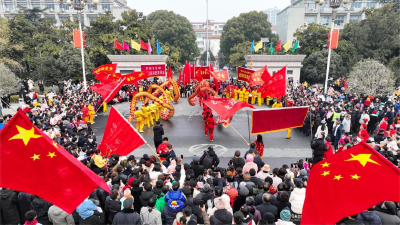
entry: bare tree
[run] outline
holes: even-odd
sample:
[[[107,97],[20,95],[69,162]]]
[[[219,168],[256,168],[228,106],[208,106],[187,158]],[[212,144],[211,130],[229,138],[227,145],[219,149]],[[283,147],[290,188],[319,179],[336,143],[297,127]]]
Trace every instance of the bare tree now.
[[[352,69],[349,75],[348,82],[347,80],[348,86],[347,92],[362,94],[371,95],[392,95],[393,93],[396,80],[395,79],[394,73],[378,61],[370,59],[366,59],[358,62]]]
[[[18,81],[14,73],[10,71],[10,69],[2,63],[0,63],[0,95],[9,94],[10,94],[18,92]]]

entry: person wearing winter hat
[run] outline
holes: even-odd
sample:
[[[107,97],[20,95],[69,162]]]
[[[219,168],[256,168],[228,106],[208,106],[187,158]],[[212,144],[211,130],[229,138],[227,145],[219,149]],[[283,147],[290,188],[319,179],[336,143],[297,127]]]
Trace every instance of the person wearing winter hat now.
[[[225,200],[221,197],[214,199],[214,204],[216,209],[214,212],[212,216],[210,216],[210,223],[213,224],[225,224],[227,225],[232,223],[233,216],[232,215],[226,208],[226,204]]]
[[[167,207],[169,211],[175,213],[180,212],[183,208],[186,201],[186,197],[184,196],[182,192],[179,188],[180,186],[179,182],[174,182],[172,185],[172,190],[169,191],[166,195],[164,200],[167,202]]]
[[[125,189],[123,193],[123,196],[120,200],[121,204],[121,210],[125,209],[124,208],[123,201],[124,203],[125,199],[129,198],[133,198],[132,193],[131,195],[131,190],[129,189]]]
[[[54,205],[50,207],[48,213],[49,221],[53,223],[53,225],[71,225],[75,224],[74,221],[72,214],[69,214],[55,205]]]
[[[295,225],[294,223],[290,221],[291,217],[291,212],[289,211],[291,210],[285,209],[281,211],[280,215],[280,219],[277,220],[276,225]]]
[[[34,210],[30,210],[26,212],[25,215],[26,220],[24,224],[27,225],[43,225],[40,223],[38,223],[37,219],[36,221],[37,216],[37,212]]]
[[[374,213],[375,213],[378,215],[382,222],[382,224],[400,224],[400,219],[396,214],[396,204],[393,202],[389,201],[385,201],[384,203],[375,207],[375,209]]]
[[[243,174],[247,173],[248,172],[253,168],[256,172],[258,171],[258,167],[256,163],[253,162],[254,158],[252,154],[247,154],[246,159],[246,163],[243,168]],[[256,174],[257,176],[257,173]]]
[[[302,178],[306,176],[307,176],[307,171],[305,169],[301,169],[303,170],[300,170],[299,175],[298,177],[294,178],[294,183],[299,182],[297,181],[302,181]]]
[[[246,200],[246,198],[249,194],[249,191],[247,187],[245,186],[241,186],[239,190],[239,196],[235,199],[233,203],[233,207],[232,208],[234,213],[240,210],[240,207],[245,204]]]

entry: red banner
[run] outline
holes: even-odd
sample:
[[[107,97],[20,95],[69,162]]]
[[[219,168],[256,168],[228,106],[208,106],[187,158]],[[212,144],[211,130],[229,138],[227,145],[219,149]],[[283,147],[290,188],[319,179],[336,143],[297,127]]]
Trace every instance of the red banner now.
[[[268,96],[272,98],[280,98],[285,95],[286,95],[286,70],[286,66],[280,70],[276,73],[267,81],[259,88],[259,92],[261,92],[262,98],[264,98]]]
[[[223,120],[227,120],[233,116],[237,111],[245,107],[254,108],[252,109],[256,108],[253,105],[243,102],[225,98],[213,98],[215,99],[205,100],[202,102],[205,104],[218,114]]]
[[[251,76],[249,80],[249,85],[252,86],[256,86],[264,84],[265,81],[262,78],[266,76],[266,75],[263,74],[269,74],[267,66],[263,66],[265,67],[261,69],[254,72]]]
[[[120,79],[121,75],[121,73],[113,73],[101,72],[100,74],[96,75],[95,79],[99,80],[102,83],[106,84],[114,81],[118,81]]]
[[[115,73],[117,65],[118,64],[106,64],[101,66],[100,66],[93,70],[92,73],[96,75],[100,74],[101,72],[110,73]]]
[[[102,141],[98,147],[101,151],[101,155],[109,157],[112,154],[117,154],[123,156],[127,155],[142,145],[147,143],[134,127],[113,107],[112,107],[109,114],[103,137]]]
[[[218,81],[228,81],[229,79],[229,75],[228,70],[222,70],[224,71],[212,72],[212,71],[210,72],[214,79]]]
[[[251,134],[260,134],[270,132],[278,131],[290,128],[302,127],[305,119],[307,115],[309,107],[290,107],[288,108],[280,108],[264,110],[258,110],[252,112],[252,123]]]
[[[122,75],[121,74],[121,78],[126,78],[126,81],[125,79],[124,84],[135,84],[137,81],[149,78],[149,72],[147,71],[139,71],[128,74]]]
[[[126,78],[124,78],[120,81],[116,81],[100,86],[96,85],[91,87],[90,90],[92,90],[100,94],[104,100],[102,101],[107,102],[112,99],[124,84],[124,80],[125,82]]]
[[[238,67],[238,80],[240,81],[249,82],[251,76],[255,71],[248,69],[240,67]]]
[[[141,71],[148,71],[149,77],[155,77],[166,76],[166,73],[165,64],[159,64],[157,65],[141,65]]]
[[[210,68],[207,66],[203,66],[199,67],[195,67],[196,75],[200,74],[199,73],[201,74],[203,79],[210,79],[210,75],[209,70]]]

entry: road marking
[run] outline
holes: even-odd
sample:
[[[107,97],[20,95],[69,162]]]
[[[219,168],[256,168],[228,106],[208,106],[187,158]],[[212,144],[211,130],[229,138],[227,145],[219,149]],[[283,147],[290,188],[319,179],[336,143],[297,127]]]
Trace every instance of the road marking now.
[[[225,154],[226,153],[228,149],[225,147],[221,145],[213,144],[197,144],[199,145],[194,145],[190,147],[189,146],[189,150],[193,155],[202,156],[204,151],[207,150],[208,147],[211,146],[214,148],[214,152],[218,155],[216,156],[221,156]]]

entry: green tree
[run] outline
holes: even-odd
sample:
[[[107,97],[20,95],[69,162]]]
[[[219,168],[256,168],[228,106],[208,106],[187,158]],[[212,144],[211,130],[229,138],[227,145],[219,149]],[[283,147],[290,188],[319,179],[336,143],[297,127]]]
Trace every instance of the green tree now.
[[[300,28],[297,29],[293,36],[296,37],[299,42],[301,47],[296,50],[295,53],[298,54],[304,54],[308,57],[309,56],[313,53],[318,52],[326,48],[327,43],[328,39],[327,35],[329,34],[329,30],[330,29],[325,26],[313,23],[310,23],[304,30],[304,27]]]
[[[200,62],[204,64],[207,62],[207,53],[205,50],[204,53],[201,55]],[[215,60],[215,57],[211,51],[209,51],[209,62],[215,62],[216,58]]]
[[[388,68],[392,70],[394,73],[396,82],[396,86],[399,86],[400,84],[400,56],[393,58],[388,65]]]
[[[15,75],[7,66],[2,63],[0,63],[0,94],[11,94],[17,92],[18,81]]]
[[[271,24],[267,21],[268,15],[262,12],[252,11],[250,12],[241,14],[237,17],[233,17],[232,19],[228,20],[226,24],[224,25],[223,32],[221,36],[220,44],[221,52],[225,57],[231,61],[231,55],[234,50],[237,53],[238,48],[234,49],[235,45],[242,44],[245,42],[250,42],[251,45],[252,40],[259,41],[263,37],[267,37],[275,43],[277,43],[278,39],[276,35],[272,34],[271,28]],[[244,54],[249,54],[250,44],[247,47],[248,51],[244,52]],[[242,57],[236,55],[237,56],[232,57],[238,59]]]
[[[355,64],[359,61],[359,57],[356,49],[354,46],[354,44],[346,40],[341,40],[339,44],[338,43],[338,48],[335,50],[331,50],[333,51],[339,55],[341,56],[343,63],[343,68],[345,73],[347,74]]]
[[[58,62],[56,65],[59,65],[59,68],[62,74],[64,80],[72,79],[76,77],[80,78],[81,80],[83,79],[82,68],[81,53],[80,49],[75,49],[71,46],[69,45],[65,45],[62,50],[59,57]],[[85,68],[86,76],[87,80],[93,79],[92,71],[95,68],[93,64],[90,60],[86,53],[85,55]]]
[[[348,86],[348,93],[356,93],[370,95],[384,95],[384,96],[393,94],[394,88],[394,79],[395,81],[394,73],[378,61],[370,59],[366,60],[363,60],[359,62],[353,67],[351,71],[347,82]]]
[[[323,83],[325,80],[327,64],[328,50],[325,49],[321,51],[313,53],[308,57],[304,60],[303,65],[301,72],[301,80],[306,81],[312,83]],[[345,75],[343,66],[343,62],[341,56],[332,51],[331,55],[330,68],[329,77],[332,77],[334,79],[341,77]]]
[[[0,18],[0,63],[4,64],[9,67],[12,71],[19,71],[23,70],[21,64],[17,61],[15,55],[12,53],[15,51],[21,51],[23,47],[19,44],[10,44],[11,40],[10,29],[8,25],[8,20],[6,19]]]
[[[225,58],[225,57],[221,51],[218,52],[218,56],[219,66],[221,70],[227,63],[228,63]]]
[[[171,55],[178,51],[180,57],[179,62],[183,64],[186,61],[193,61],[193,55],[198,55],[199,51],[196,42],[196,36],[191,24],[187,18],[175,13],[171,11],[163,10],[159,10],[150,14],[147,18],[150,22],[154,37],[154,39],[158,40],[170,48],[170,52],[164,54]]]
[[[229,56],[229,63],[231,66],[238,67],[240,66],[241,67],[245,66],[246,62],[244,56],[249,54],[249,47],[251,44],[250,40],[236,45],[231,49],[231,53]]]
[[[43,80],[46,86],[58,84],[59,81],[62,80],[66,79],[66,78],[61,71],[60,66],[60,60],[58,60],[54,58],[48,57],[50,58],[40,58],[37,65],[38,65],[36,69],[32,74],[33,81],[34,80]],[[82,75],[82,70],[81,73]]]

